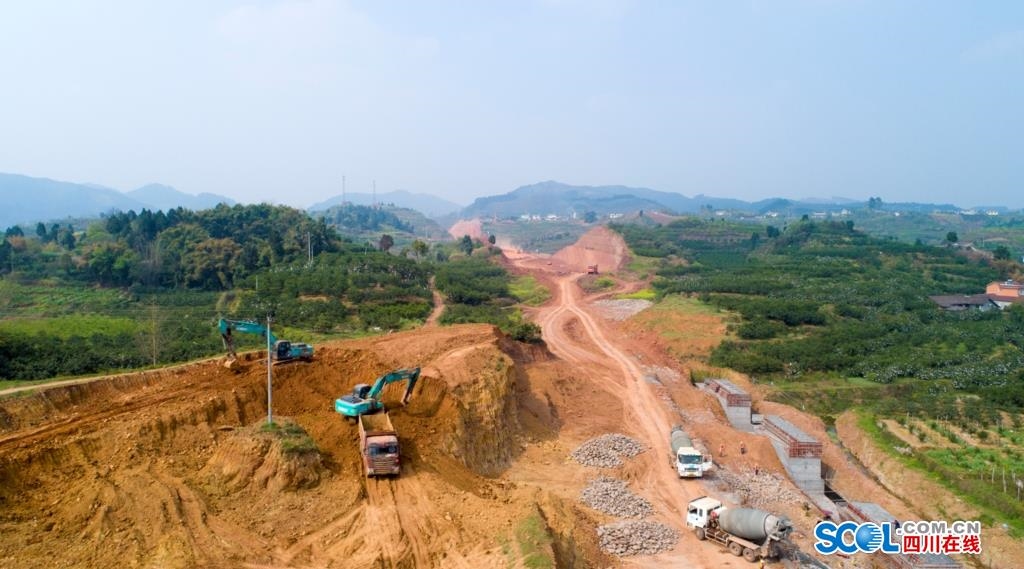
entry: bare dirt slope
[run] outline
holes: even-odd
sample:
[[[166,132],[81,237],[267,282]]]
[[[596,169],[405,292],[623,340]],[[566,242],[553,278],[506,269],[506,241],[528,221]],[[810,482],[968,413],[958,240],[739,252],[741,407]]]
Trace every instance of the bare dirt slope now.
[[[470,220],[461,220],[455,223],[449,230],[449,234],[456,239],[460,239],[467,234],[472,238],[482,241],[486,240],[487,236],[483,233],[481,220],[477,219]]]
[[[628,249],[622,238],[604,226],[599,226],[587,232],[572,246],[564,248],[553,255],[553,259],[561,262],[570,270],[574,271],[585,272],[588,265],[598,265],[599,270],[612,273],[628,262]]]
[[[499,346],[504,340],[490,326],[460,326],[319,347],[316,362],[274,367],[274,411],[302,426],[320,449],[319,455],[289,453],[277,439],[258,428],[266,414],[265,371],[258,361],[250,362],[237,374],[213,363],[52,389],[0,403],[0,567],[503,567],[517,558],[501,553],[500,545],[536,501],[531,494],[486,476],[501,472],[519,453],[514,363]],[[399,479],[364,480],[356,448],[357,430],[333,411],[333,398],[388,370],[420,364],[424,375],[408,408],[395,406],[404,385],[390,386],[384,393],[404,441],[405,473]]]

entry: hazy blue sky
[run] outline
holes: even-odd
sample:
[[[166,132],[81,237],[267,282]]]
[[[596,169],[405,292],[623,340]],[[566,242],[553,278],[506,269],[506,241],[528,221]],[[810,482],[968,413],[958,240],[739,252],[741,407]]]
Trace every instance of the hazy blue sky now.
[[[675,192],[747,199],[817,196],[1024,206],[1024,1],[864,1],[630,2],[610,0],[524,0],[497,2],[264,1],[84,2],[41,1],[0,3],[0,171],[107,185],[124,191],[155,181],[192,193],[217,192],[244,202],[266,201],[304,206],[339,193],[343,174],[351,191],[404,189],[432,193],[460,203],[549,178],[575,184],[625,184]]]

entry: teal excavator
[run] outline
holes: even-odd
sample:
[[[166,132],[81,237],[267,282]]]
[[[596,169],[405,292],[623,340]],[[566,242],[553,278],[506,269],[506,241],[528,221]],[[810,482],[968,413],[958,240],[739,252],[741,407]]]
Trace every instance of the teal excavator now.
[[[228,363],[234,362],[238,357],[235,351],[233,333],[237,332],[257,334],[266,339],[269,333],[269,342],[271,346],[272,359],[279,363],[296,360],[311,360],[313,356],[313,347],[309,344],[292,342],[277,339],[274,334],[269,332],[267,327],[257,322],[244,320],[230,320],[221,318],[218,327],[228,353]]]
[[[389,384],[407,380],[408,384],[401,401],[403,405],[407,403],[411,395],[420,374],[420,367],[392,371],[377,378],[372,386],[367,384],[357,384],[351,394],[343,396],[335,401],[335,411],[347,417],[354,418],[361,415],[373,413],[385,409],[379,398],[385,386]]]

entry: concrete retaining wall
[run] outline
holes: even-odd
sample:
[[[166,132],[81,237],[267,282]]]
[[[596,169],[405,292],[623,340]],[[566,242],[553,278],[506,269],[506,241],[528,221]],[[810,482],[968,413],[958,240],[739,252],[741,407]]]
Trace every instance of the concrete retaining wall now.
[[[753,425],[751,421],[751,396],[727,379],[714,378],[704,380],[705,386],[719,401],[731,425],[735,428],[749,432],[753,432]]]

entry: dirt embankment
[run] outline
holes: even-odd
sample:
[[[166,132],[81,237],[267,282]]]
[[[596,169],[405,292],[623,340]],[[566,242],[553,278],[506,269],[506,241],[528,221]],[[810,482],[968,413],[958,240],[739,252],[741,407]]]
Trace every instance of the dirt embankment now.
[[[451,226],[448,231],[451,236],[456,239],[461,239],[463,236],[468,235],[475,240],[486,241],[487,237],[483,232],[482,227],[482,222],[478,219],[460,220]]]
[[[297,451],[259,425],[266,420],[266,372],[258,361],[248,361],[237,374],[212,363],[47,390],[25,397],[0,400],[0,567],[501,567],[517,562],[517,553],[503,553],[500,544],[514,534],[517,522],[544,503],[554,516],[565,509],[515,485],[483,476],[501,473],[522,451],[517,397],[523,373],[501,348],[504,339],[490,326],[457,326],[319,346],[316,362],[274,367],[274,415],[296,422],[320,452]],[[390,385],[383,394],[403,443],[403,475],[395,479],[365,480],[358,452],[356,428],[333,411],[333,399],[391,369],[421,365],[422,376],[408,407],[397,404],[405,385]],[[583,549],[560,544],[563,556]]]
[[[618,234],[603,226],[599,226],[585,233],[574,245],[561,249],[551,257],[562,263],[572,271],[585,272],[590,265],[597,265],[599,271],[613,272],[621,268],[629,260],[628,249],[622,238]]]

